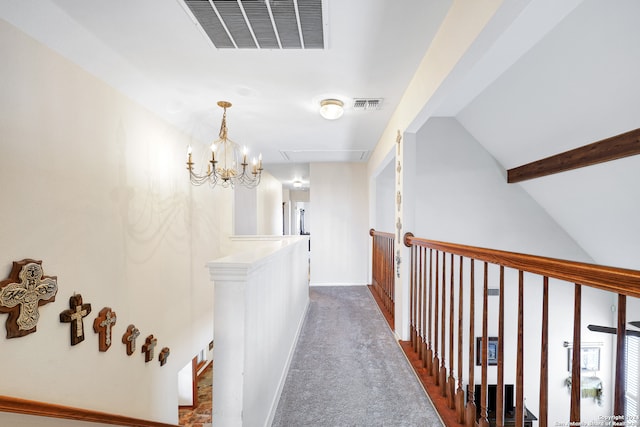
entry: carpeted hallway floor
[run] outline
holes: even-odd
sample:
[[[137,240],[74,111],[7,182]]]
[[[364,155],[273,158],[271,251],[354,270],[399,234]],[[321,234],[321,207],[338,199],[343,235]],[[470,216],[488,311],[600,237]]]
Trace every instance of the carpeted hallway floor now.
[[[272,426],[277,427],[293,427],[318,426],[327,427],[350,426],[404,426],[417,427],[443,425],[390,330],[366,286],[345,287],[311,287],[309,308],[290,367]]]

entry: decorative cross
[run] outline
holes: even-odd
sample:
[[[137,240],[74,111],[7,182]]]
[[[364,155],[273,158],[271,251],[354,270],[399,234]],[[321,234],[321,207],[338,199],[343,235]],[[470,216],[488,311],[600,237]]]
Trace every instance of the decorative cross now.
[[[396,275],[399,279],[400,277],[400,265],[402,261],[401,257],[400,253],[401,254],[400,250],[397,250],[396,253],[395,261],[396,263]]]
[[[164,366],[166,363],[170,353],[170,349],[168,347],[164,347],[161,351],[159,355],[159,361],[161,366]]]
[[[91,304],[83,304],[82,296],[79,294],[74,294],[69,300],[70,309],[64,311],[60,313],[60,322],[65,323],[70,323],[70,328],[71,346],[76,345],[84,340],[84,335],[83,318],[87,316],[91,311]]]
[[[104,307],[99,313],[98,317],[94,321],[93,326],[94,332],[99,333],[99,351],[106,352],[110,348],[112,341],[112,326],[116,324],[117,319],[116,314],[110,307]]]
[[[139,337],[140,333],[139,329],[132,324],[130,324],[127,329],[122,338],[122,342],[126,345],[126,351],[128,356],[130,356],[135,352],[136,344],[136,339]]]
[[[145,362],[149,362],[153,359],[154,355],[154,348],[155,348],[157,344],[157,339],[152,335],[150,335],[146,338],[145,343],[142,347],[142,352],[145,353]]]
[[[396,241],[400,242],[401,241],[401,237],[402,223],[400,217],[398,217],[397,220],[396,224],[398,240]]]
[[[24,336],[36,331],[36,326],[39,319],[39,312],[38,307],[54,301],[58,289],[56,276],[43,276],[42,262],[31,259],[25,259],[18,262],[14,261],[9,278],[0,282],[0,312],[9,313],[6,323],[7,338],[12,338]]]
[[[396,201],[397,205],[397,209],[399,213],[400,211],[402,200],[402,196],[400,191],[397,191]]]
[[[397,133],[396,142],[397,144],[398,150],[397,152],[399,156],[401,153],[400,142],[401,144],[402,136],[401,132],[398,128]]]

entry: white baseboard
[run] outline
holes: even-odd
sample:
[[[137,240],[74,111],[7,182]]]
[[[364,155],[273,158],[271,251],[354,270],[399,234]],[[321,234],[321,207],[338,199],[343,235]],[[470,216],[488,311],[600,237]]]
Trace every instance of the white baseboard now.
[[[360,286],[367,286],[367,284],[363,283],[346,283],[326,282],[311,282],[309,286]]]
[[[290,348],[286,363],[281,376],[276,394],[272,403],[268,418],[265,424],[265,427],[271,426],[276,413],[278,404],[280,399],[289,369],[297,344],[310,304],[310,300],[308,298],[306,305],[298,325],[295,338]]]

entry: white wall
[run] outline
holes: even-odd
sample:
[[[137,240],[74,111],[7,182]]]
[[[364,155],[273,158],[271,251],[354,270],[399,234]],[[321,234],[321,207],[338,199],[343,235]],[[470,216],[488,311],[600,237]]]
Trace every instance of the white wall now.
[[[313,226],[311,234],[311,285],[357,284],[362,285],[367,283],[368,245],[368,206],[366,165],[359,163],[311,163],[310,168],[310,179],[313,190],[311,197],[313,208]]]
[[[506,184],[501,167],[454,118],[431,118],[417,134],[417,175],[414,182],[418,194],[415,213],[416,225],[415,235],[424,238],[588,262],[590,258],[520,186]],[[568,420],[569,394],[563,383],[567,375],[567,350],[561,345],[565,341],[572,341],[573,284],[551,282],[550,302],[549,371],[549,420]],[[525,394],[527,407],[536,414],[538,405],[540,326],[542,291],[542,279],[525,277]],[[587,324],[612,325],[611,310],[615,296],[604,292],[583,288],[582,323],[582,341],[602,341],[602,364],[609,363],[612,353],[611,340],[606,336],[588,331]],[[505,383],[515,382],[515,353],[517,334],[517,273],[507,270],[506,279],[505,351],[510,354],[505,369]],[[586,400],[582,402],[583,420],[597,419],[597,415],[607,415],[611,407],[611,396],[605,395],[602,407]],[[476,336],[480,335],[482,298],[482,265],[476,263]],[[497,336],[497,298],[489,297],[489,336]],[[488,270],[490,287],[498,287],[498,268]],[[597,374],[606,386],[611,383],[611,374],[606,367]],[[489,368],[489,382],[496,383],[496,368]],[[468,322],[465,320],[465,349],[468,344]],[[465,359],[464,377],[467,378],[468,366]],[[476,381],[481,371],[476,367]],[[447,347],[445,352],[447,363],[449,359]],[[467,294],[464,306],[469,307]],[[469,266],[465,265],[465,272],[469,273]]]
[[[27,258],[42,259],[45,274],[57,276],[59,289],[55,302],[41,306],[37,332],[21,338],[1,339],[0,363],[5,367],[0,394],[166,422],[177,422],[177,372],[212,340],[213,292],[204,263],[219,255],[220,237],[230,233],[230,216],[222,211],[231,205],[230,193],[190,185],[184,163],[188,139],[166,123],[58,55],[30,39],[4,22],[0,22],[0,50],[4,64],[0,72],[0,178],[5,205],[0,214],[0,266],[3,280],[9,273],[12,261]],[[74,293],[82,294],[85,303],[91,303],[93,312],[85,320],[85,341],[73,347],[69,343],[70,326],[59,322],[59,313],[68,308],[69,299]],[[101,354],[91,325],[96,314],[107,305],[117,313],[113,346]],[[128,357],[120,340],[128,324],[134,323],[142,332],[135,355]],[[154,361],[146,364],[140,350],[146,336],[153,334],[159,341]],[[167,364],[161,368],[156,357],[160,349],[166,346],[172,350]]]
[[[376,212],[374,228],[378,231],[394,233],[395,229],[395,212],[396,206],[395,183],[395,177],[396,173],[395,166],[395,162],[391,161],[382,171],[380,174],[375,177],[375,203]]]
[[[283,197],[282,184],[275,178],[267,172],[263,172],[263,176],[260,184],[257,190],[257,234],[262,235],[282,235],[283,219],[282,205]]]
[[[283,218],[282,207],[283,195],[282,184],[270,174],[263,170],[261,181],[258,187],[251,189],[238,186],[233,190],[234,194],[234,234],[239,235],[281,235]]]
[[[233,208],[234,214],[234,222],[233,226],[235,235],[254,235],[258,234],[257,229],[258,222],[257,217],[258,208],[257,207],[257,189],[249,189],[239,186],[232,190],[234,194],[234,204]]]

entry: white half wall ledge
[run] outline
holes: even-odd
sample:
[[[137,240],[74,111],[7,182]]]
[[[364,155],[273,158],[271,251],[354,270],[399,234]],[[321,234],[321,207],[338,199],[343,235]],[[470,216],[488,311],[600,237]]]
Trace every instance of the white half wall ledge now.
[[[308,238],[304,236],[244,236],[235,240],[245,249],[208,263],[211,279],[214,284],[214,324],[213,385],[213,421],[215,425],[236,427],[245,426],[269,426],[272,422],[288,369],[309,302],[308,255]]]

